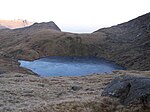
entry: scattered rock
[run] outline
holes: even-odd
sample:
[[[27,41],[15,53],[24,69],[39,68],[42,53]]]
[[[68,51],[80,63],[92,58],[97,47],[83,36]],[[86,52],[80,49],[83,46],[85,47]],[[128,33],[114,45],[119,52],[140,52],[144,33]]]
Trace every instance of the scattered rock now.
[[[92,88],[86,88],[88,89],[84,89],[87,91],[96,91]]]
[[[1,70],[0,68],[0,74],[6,73],[6,71],[5,70]]]
[[[38,86],[42,87],[46,86],[43,84],[38,84]]]
[[[74,91],[77,91],[83,88],[79,86],[73,86],[70,88]]]

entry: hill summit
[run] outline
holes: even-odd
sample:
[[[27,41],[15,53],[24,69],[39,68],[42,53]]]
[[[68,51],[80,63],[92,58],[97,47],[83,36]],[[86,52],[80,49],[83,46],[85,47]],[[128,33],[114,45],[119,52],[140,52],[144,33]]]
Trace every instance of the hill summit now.
[[[36,23],[35,23],[27,28],[31,29],[52,29],[57,31],[61,31],[61,29],[52,21],[48,22]]]

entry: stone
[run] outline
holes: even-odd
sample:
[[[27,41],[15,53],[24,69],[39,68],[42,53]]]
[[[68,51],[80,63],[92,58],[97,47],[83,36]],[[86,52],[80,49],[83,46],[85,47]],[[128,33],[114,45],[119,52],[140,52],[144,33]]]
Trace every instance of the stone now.
[[[70,88],[74,91],[77,91],[83,88],[79,86],[73,86]]]
[[[107,96],[119,98],[120,102],[125,105],[129,105],[129,104],[133,103],[135,104],[139,102],[140,103],[144,105],[147,105],[150,101],[150,78],[143,77],[127,76],[120,76],[116,77],[113,81],[109,83],[107,87],[106,87],[102,93],[102,96]]]
[[[6,73],[6,71],[0,68],[0,74]]]

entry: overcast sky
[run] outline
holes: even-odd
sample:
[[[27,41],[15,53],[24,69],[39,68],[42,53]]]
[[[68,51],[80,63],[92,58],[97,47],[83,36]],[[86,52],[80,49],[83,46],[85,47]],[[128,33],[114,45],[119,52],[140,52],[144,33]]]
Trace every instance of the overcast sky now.
[[[30,21],[39,22],[43,22],[54,21],[63,31],[72,32],[84,32],[82,33],[88,32],[92,32],[100,28],[115,25],[120,23],[125,22],[136,17],[144,14],[150,12],[150,0],[0,0],[0,19],[26,19]]]

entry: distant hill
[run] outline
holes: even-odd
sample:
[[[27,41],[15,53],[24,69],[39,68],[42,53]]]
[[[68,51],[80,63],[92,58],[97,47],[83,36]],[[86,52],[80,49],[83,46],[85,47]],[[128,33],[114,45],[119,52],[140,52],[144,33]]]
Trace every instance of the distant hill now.
[[[22,20],[18,19],[20,20],[0,20],[0,29],[7,28],[13,29],[20,28],[32,25],[33,23],[34,22],[30,22],[26,20]]]
[[[61,30],[53,21],[47,22],[38,23],[30,22],[26,20],[22,20],[18,19],[20,20],[0,20],[0,29],[19,29],[17,28],[21,29],[20,28],[30,32],[40,30],[53,29],[51,30],[61,31]]]
[[[0,29],[6,29],[8,28],[0,24]]]
[[[31,31],[35,31],[39,30],[37,31],[42,30],[46,30],[51,29],[52,30],[61,31],[61,29],[52,21],[48,22],[36,23],[34,23],[34,24],[27,27],[26,28],[22,28],[23,30],[27,30],[31,32]]]

